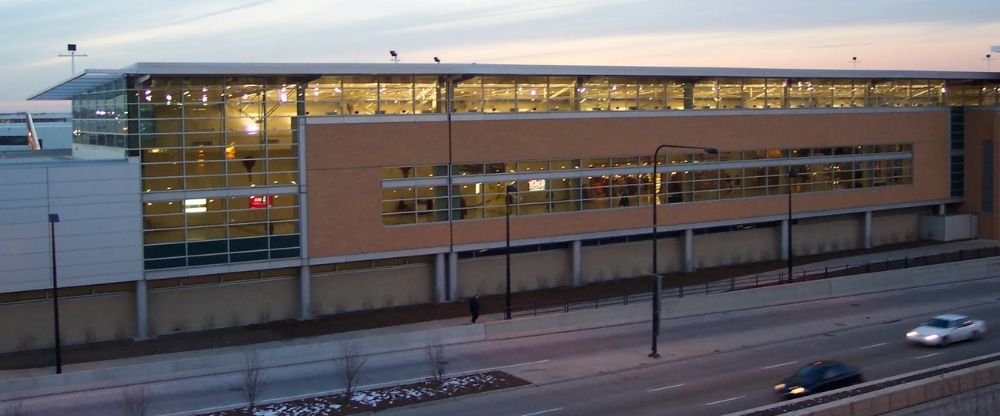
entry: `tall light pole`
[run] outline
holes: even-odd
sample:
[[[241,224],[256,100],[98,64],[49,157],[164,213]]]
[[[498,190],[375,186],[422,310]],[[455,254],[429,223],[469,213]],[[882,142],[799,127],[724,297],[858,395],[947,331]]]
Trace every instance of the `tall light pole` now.
[[[60,54],[56,56],[61,57],[69,57],[71,60],[71,76],[75,75],[75,57],[86,57],[89,55],[83,54],[77,54],[77,44],[67,44],[67,54]]]
[[[787,266],[788,282],[792,281],[793,256],[792,243],[792,191],[793,193],[792,182],[793,178],[797,178],[800,174],[789,166],[787,201],[788,201],[787,220]]]
[[[658,272],[657,259],[657,206],[658,202],[657,173],[658,157],[660,150],[668,147],[672,148],[689,149],[699,150],[709,154],[718,154],[717,148],[662,144],[658,146],[654,152],[653,163],[653,170],[651,183],[653,187],[653,198],[651,202],[652,212],[652,273],[654,277],[652,307],[652,341],[651,352],[648,356],[652,358],[659,358],[658,347],[658,337],[660,330],[660,315],[661,307],[660,302],[662,286],[661,276]]]
[[[59,215],[49,213],[48,218],[50,226],[50,235],[51,255],[53,306],[55,355],[56,361],[56,373],[61,375],[62,369],[60,331],[59,319],[57,271],[56,252],[56,248],[54,232],[54,224],[60,221]]]
[[[506,225],[506,248],[505,252],[506,262],[506,286],[505,309],[504,320],[511,320],[511,293],[510,240],[510,214],[512,201],[512,197],[511,193],[517,193],[517,188],[511,185],[506,185],[505,188]]]

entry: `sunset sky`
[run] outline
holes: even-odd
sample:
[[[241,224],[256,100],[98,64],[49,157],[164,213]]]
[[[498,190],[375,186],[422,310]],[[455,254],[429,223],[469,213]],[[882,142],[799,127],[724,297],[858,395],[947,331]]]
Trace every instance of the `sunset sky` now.
[[[70,59],[62,57],[68,43],[78,44],[77,72],[90,68],[117,69],[135,62],[390,62],[389,49],[398,51],[401,63],[430,63],[435,55],[450,63],[474,63],[694,67],[735,67],[851,69],[851,57],[858,57],[857,69],[986,71],[988,65],[1000,71],[1000,61],[986,62],[992,45],[1000,45],[1000,1],[994,0],[831,0],[822,2],[801,0],[599,0],[508,0],[500,3],[447,0],[401,1],[278,0],[150,1],[101,0],[86,2],[50,0],[0,0],[0,47],[2,83],[0,90],[0,111],[68,111],[68,102],[26,102],[26,98],[70,77]]]

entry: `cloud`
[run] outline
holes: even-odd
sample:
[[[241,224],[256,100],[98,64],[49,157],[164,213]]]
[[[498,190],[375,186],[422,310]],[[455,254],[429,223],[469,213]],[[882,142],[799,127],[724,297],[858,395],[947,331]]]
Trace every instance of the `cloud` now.
[[[464,11],[459,16],[454,13],[441,16],[446,21],[407,26],[386,31],[387,34],[405,34],[434,31],[452,30],[466,28],[476,28],[480,30],[490,27],[513,23],[522,24],[555,16],[586,13],[586,3],[581,2],[577,3],[566,3],[541,6],[532,3],[526,7],[513,7],[509,6],[495,12],[474,10]]]
[[[432,50],[440,56],[448,56],[450,62],[593,65],[632,65],[721,67],[849,68],[850,56],[858,56],[866,69],[957,69],[962,65],[978,67],[980,55],[970,53],[965,63],[943,61],[934,62],[935,57],[974,47],[967,41],[1000,32],[1000,23],[950,26],[946,27],[921,23],[847,26],[837,29],[812,29],[804,28],[753,33],[726,31],[710,31],[681,33],[665,32],[611,36],[569,37],[512,41],[499,39],[485,43],[454,45],[447,48],[431,47],[411,52],[415,54],[428,54]],[[903,54],[925,57],[921,60],[906,59],[901,62],[926,62],[924,67],[908,67],[895,65]]]

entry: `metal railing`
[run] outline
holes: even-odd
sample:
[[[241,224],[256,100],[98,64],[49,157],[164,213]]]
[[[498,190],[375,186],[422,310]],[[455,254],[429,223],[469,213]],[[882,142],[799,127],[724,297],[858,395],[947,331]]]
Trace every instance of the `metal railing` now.
[[[697,284],[666,287],[661,292],[662,298],[677,298],[694,295],[706,295],[782,284],[885,271],[991,257],[1000,257],[1000,246],[994,246],[968,250],[962,250],[916,257],[888,258],[878,261],[871,261],[860,264],[795,270],[790,280],[784,271],[716,280]],[[623,295],[577,300],[573,301],[514,305],[512,309],[512,317],[535,316],[556,313],[566,313],[572,311],[622,305],[638,302],[650,301],[653,296],[649,291]]]

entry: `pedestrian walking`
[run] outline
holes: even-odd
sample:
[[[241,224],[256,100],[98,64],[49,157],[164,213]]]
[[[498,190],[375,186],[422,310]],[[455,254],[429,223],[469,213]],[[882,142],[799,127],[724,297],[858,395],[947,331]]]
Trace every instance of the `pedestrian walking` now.
[[[473,296],[469,298],[468,302],[471,315],[471,323],[475,324],[479,316],[480,305],[479,302],[479,298],[478,294],[474,294]]]

